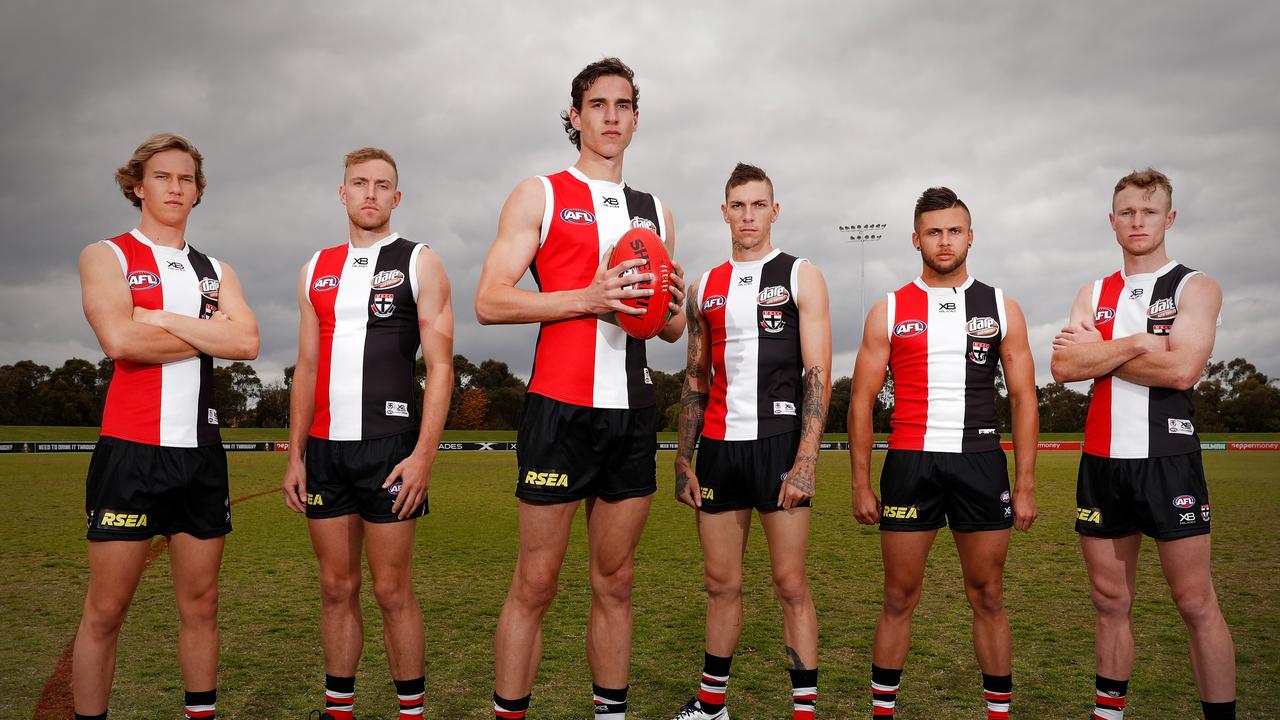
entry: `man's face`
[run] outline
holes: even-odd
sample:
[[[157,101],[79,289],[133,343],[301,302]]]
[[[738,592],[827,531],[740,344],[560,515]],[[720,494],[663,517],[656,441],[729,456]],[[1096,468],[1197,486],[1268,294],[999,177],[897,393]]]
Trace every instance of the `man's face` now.
[[[397,188],[397,173],[390,163],[380,159],[375,159],[352,165],[346,168],[343,185],[340,189],[340,197],[345,205],[351,222],[364,230],[371,231],[387,227],[393,209],[398,205],[401,195]]]
[[[632,100],[633,88],[625,78],[618,76],[603,76],[595,80],[584,92],[581,111],[571,107],[569,111],[571,124],[580,132],[580,141],[583,149],[588,149],[605,158],[617,157],[628,147],[638,123],[638,113]]]
[[[1163,246],[1166,231],[1174,222],[1177,213],[1171,209],[1171,198],[1163,188],[1157,187],[1145,189],[1129,185],[1116,194],[1113,200],[1113,209],[1109,216],[1118,243],[1132,255],[1145,255]]]
[[[195,160],[185,151],[173,149],[157,153],[144,163],[142,182],[134,188],[134,192],[142,201],[143,212],[166,225],[175,226],[184,225],[199,196],[196,180]]]
[[[921,254],[923,261],[931,270],[940,275],[949,274],[964,264],[967,258],[967,253],[973,239],[969,215],[964,208],[955,207],[948,209],[929,211],[922,214],[916,224],[916,230],[912,238]]]
[[[734,243],[748,250],[756,247],[769,240],[771,232],[771,226],[777,219],[779,212],[779,205],[774,202],[771,188],[768,182],[756,180],[731,188],[721,209],[725,221],[730,227]]]

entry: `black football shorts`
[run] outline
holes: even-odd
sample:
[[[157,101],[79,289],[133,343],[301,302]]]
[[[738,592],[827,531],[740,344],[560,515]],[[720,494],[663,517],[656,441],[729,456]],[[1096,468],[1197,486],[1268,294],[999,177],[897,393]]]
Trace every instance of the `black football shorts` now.
[[[397,522],[402,520],[390,510],[401,488],[400,481],[384,489],[383,485],[395,466],[411,454],[416,445],[418,432],[412,431],[375,439],[350,441],[335,441],[309,437],[305,459],[307,480],[307,518],[322,519],[358,514],[366,521],[377,523]],[[405,520],[415,519],[428,514],[428,504],[425,498],[420,508]]]
[[[799,443],[799,431],[793,431],[761,439],[738,441],[723,441],[703,437],[699,443],[696,461],[696,473],[701,490],[702,500],[701,511],[713,513],[726,510],[753,508],[762,512],[780,509],[777,500],[784,480],[794,463]],[[811,507],[812,501],[807,499],[797,507]]]
[[[881,474],[881,531],[923,531],[939,529],[949,524],[954,531],[978,531],[1008,529],[1013,523],[1010,487],[1005,452],[999,449],[982,452],[960,453],[889,449]]]
[[[1207,485],[1203,470],[1201,452],[1151,458],[1105,458],[1083,453],[1078,471],[1076,531],[1084,536],[1115,537],[1139,531],[1156,539],[1174,539],[1209,533],[1211,516]]]

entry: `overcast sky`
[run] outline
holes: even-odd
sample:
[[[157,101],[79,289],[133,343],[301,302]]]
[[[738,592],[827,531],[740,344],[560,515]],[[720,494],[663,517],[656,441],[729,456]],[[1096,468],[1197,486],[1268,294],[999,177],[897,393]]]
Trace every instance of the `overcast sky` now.
[[[271,382],[296,354],[296,271],[316,249],[346,242],[346,217],[336,195],[344,152],[365,145],[385,146],[398,160],[404,197],[392,227],[437,249],[453,281],[457,351],[476,361],[493,356],[528,376],[536,327],[478,327],[472,312],[476,281],[505,196],[524,177],[562,170],[577,159],[556,117],[569,101],[569,81],[584,64],[614,54],[634,67],[640,91],[640,126],[626,159],[626,182],[660,196],[676,215],[679,260],[694,274],[726,259],[730,240],[719,211],[725,177],[738,160],[763,166],[774,179],[781,208],[774,244],[817,263],[832,288],[836,375],[850,374],[860,326],[860,292],[871,302],[919,274],[919,260],[910,243],[912,205],[923,188],[943,184],[956,190],[972,209],[976,236],[969,271],[1017,299],[1026,311],[1040,384],[1047,383],[1050,343],[1080,285],[1118,269],[1122,257],[1106,221],[1112,187],[1120,175],[1152,164],[1171,176],[1179,217],[1167,240],[1172,257],[1218,278],[1226,294],[1214,358],[1246,357],[1271,376],[1280,375],[1280,315],[1276,312],[1280,139],[1280,4],[1209,2],[850,2],[795,3],[369,2],[71,2],[6,0],[0,31],[0,233],[0,365],[28,358],[54,366],[71,357],[102,357],[80,308],[75,258],[85,244],[129,230],[139,217],[113,184],[113,172],[151,132],[172,130],[191,138],[205,155],[209,190],[190,218],[188,241],[236,268],[263,329],[259,374]],[[865,286],[860,284],[859,251],[835,230],[840,223],[888,224],[884,240],[866,247]],[[683,343],[650,342],[650,365],[675,372],[683,361]]]

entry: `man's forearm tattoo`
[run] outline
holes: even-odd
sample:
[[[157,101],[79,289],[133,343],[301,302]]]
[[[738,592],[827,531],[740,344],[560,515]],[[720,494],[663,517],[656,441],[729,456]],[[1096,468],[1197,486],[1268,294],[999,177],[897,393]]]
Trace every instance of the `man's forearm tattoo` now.
[[[709,399],[708,394],[693,391],[687,378],[682,392],[679,423],[678,444],[678,456],[687,460],[692,458],[697,441],[700,436],[704,423],[704,413]]]
[[[814,365],[805,373],[801,417],[801,445],[810,440],[815,441],[815,451],[824,431],[827,408],[824,399],[823,368]],[[815,471],[817,458],[816,453],[797,455],[792,471],[787,476],[786,483],[811,496],[816,493],[816,482]]]

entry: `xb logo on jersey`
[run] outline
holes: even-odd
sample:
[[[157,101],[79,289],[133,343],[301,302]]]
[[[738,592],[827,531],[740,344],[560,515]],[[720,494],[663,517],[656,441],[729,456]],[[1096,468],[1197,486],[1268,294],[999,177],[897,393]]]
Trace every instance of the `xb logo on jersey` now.
[[[151,289],[160,285],[160,280],[159,276],[151,272],[142,270],[131,272],[128,277],[129,288],[134,291]]]
[[[595,218],[593,214],[587,210],[576,208],[564,208],[560,214],[560,218],[565,222],[577,225],[589,225],[595,223]]]

